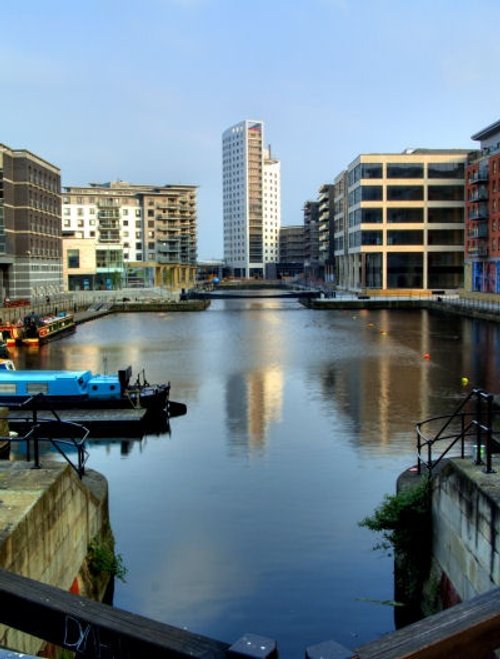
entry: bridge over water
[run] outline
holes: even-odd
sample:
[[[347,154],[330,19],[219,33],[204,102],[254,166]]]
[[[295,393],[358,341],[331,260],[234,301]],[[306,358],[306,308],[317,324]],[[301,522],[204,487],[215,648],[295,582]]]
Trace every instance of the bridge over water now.
[[[278,280],[275,282],[235,282],[223,283],[215,287],[209,289],[205,288],[199,288],[191,289],[187,295],[192,299],[232,299],[265,298],[292,298],[296,299],[309,298],[314,298],[319,296],[319,291],[312,289],[295,288]]]

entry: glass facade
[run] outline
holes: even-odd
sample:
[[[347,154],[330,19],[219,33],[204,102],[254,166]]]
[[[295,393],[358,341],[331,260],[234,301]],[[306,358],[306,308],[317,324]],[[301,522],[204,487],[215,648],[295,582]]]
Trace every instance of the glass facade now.
[[[453,245],[459,247],[463,247],[464,243],[464,231],[459,229],[453,230],[428,230],[427,237],[427,245]]]
[[[464,201],[464,185],[428,185],[428,201]]]
[[[382,223],[383,219],[383,212],[382,208],[359,208],[360,215],[360,219],[361,223]]]
[[[457,288],[463,284],[464,216],[464,188],[466,152],[456,151],[456,159],[463,162],[446,162],[446,158],[455,158],[455,152],[448,153],[431,150],[416,150],[407,154],[368,154],[360,157],[347,175],[350,188],[347,197],[348,225],[352,228],[346,248],[351,252],[351,261],[341,268],[349,285],[391,289],[428,288]],[[362,162],[366,159],[379,158],[384,162]],[[482,200],[486,198],[487,191],[482,191]],[[486,275],[482,274],[483,288]],[[475,207],[479,202],[474,197]],[[429,160],[440,160],[434,163]]]
[[[387,237],[387,245],[421,245],[423,242],[423,230],[389,230]]]
[[[361,239],[362,245],[383,245],[383,231],[362,231],[362,237]]]
[[[387,208],[387,223],[423,223],[423,208]]]
[[[404,179],[417,178],[423,178],[424,174],[424,168],[423,164],[411,163],[389,163],[387,166],[387,178],[400,178]]]
[[[376,252],[378,253],[369,253],[365,255],[365,268],[366,286],[370,288],[381,288],[383,284],[383,254]]]
[[[383,199],[383,186],[378,186],[364,185],[361,189],[362,191],[361,200],[366,201],[379,201]]]
[[[387,253],[387,284],[388,288],[423,288],[423,253],[409,253]]]
[[[465,167],[464,163],[428,163],[428,178],[464,179],[465,174]]]
[[[463,207],[457,207],[453,208],[428,208],[428,223],[463,223],[464,219],[464,211]]]
[[[463,286],[463,254],[456,252],[441,252],[435,253],[432,252],[428,254],[427,269],[428,267],[428,288],[458,288]]]
[[[423,186],[405,186],[389,185],[387,188],[387,201],[394,201],[404,200],[409,201],[419,201],[424,199],[423,191]]]

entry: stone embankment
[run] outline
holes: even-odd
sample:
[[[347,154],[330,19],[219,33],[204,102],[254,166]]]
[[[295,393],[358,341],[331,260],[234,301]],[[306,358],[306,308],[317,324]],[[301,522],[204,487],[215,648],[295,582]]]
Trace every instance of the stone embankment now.
[[[94,542],[103,547],[112,546],[112,538],[109,522],[107,480],[96,472],[89,471],[81,481],[69,464],[52,461],[45,455],[40,469],[33,469],[29,462],[0,460],[0,567],[26,577],[99,600],[103,597],[110,578],[109,574],[94,575],[89,567],[88,558],[89,545]],[[13,647],[22,652],[36,655],[44,644],[39,640],[9,628],[0,626],[0,646]]]

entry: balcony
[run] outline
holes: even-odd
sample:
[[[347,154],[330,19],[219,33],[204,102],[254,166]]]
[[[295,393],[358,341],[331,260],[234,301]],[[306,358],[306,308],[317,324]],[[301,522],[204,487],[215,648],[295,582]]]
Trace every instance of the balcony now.
[[[479,170],[471,174],[468,178],[468,184],[477,184],[487,182],[489,178],[489,173],[487,167],[481,167]]]
[[[481,203],[474,206],[469,209],[468,219],[474,221],[480,221],[488,219],[488,209],[486,204]]]
[[[477,202],[486,201],[488,198],[488,191],[486,187],[482,186],[483,187],[474,188],[468,201],[471,202]]]
[[[488,239],[488,227],[486,223],[482,223],[470,229],[468,233],[468,237],[474,239]]]
[[[472,256],[483,257],[487,257],[488,255],[488,248],[486,244],[477,244],[479,245],[469,246],[467,250],[468,254]]]

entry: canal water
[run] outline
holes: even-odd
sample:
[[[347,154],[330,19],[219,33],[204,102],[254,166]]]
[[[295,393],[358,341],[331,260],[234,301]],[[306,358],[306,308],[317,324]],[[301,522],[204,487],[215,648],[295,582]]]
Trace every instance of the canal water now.
[[[333,638],[351,649],[393,629],[393,567],[391,557],[373,549],[378,537],[358,524],[394,489],[397,476],[415,462],[415,422],[452,411],[472,385],[499,391],[500,327],[494,324],[415,311],[312,311],[291,300],[256,299],[217,301],[204,313],[150,313],[114,315],[79,326],[75,335],[33,351],[20,348],[13,356],[18,366],[116,371],[130,363],[135,371],[144,368],[149,381],[172,381],[172,399],[187,403],[188,415],[172,419],[170,434],[145,436],[141,441],[110,440],[91,443],[88,467],[102,472],[109,481],[111,519],[119,551],[128,570],[125,583],[116,582],[115,606],[231,643],[247,632],[277,638],[281,657],[302,659],[305,647]],[[467,388],[462,385],[463,376],[471,381]]]

